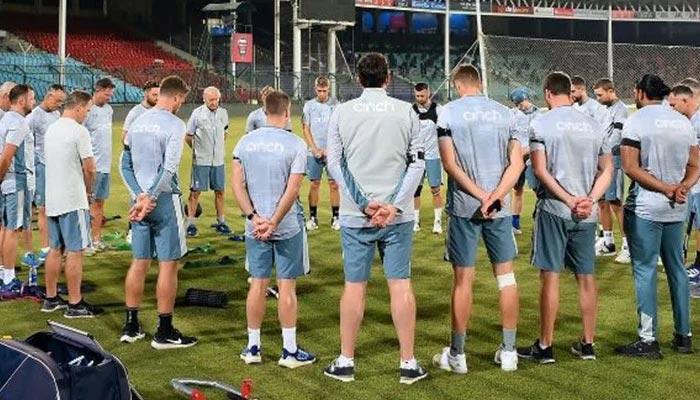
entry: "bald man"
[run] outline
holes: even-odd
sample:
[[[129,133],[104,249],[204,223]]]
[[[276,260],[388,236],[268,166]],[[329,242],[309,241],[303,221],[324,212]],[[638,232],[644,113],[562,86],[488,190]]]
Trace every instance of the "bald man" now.
[[[224,211],[225,171],[224,165],[225,137],[228,131],[228,112],[223,108],[219,107],[221,96],[220,91],[215,87],[208,87],[204,90],[203,97],[204,104],[193,111],[187,123],[187,134],[185,140],[193,151],[193,163],[188,210],[187,237],[195,237],[199,234],[195,222],[195,215],[201,192],[211,190],[215,191],[215,201],[217,216],[217,221],[213,226],[219,234],[225,235],[232,234],[231,230],[225,222]]]
[[[10,109],[10,105],[9,94],[12,88],[16,87],[16,83],[8,81],[0,85],[0,120],[9,109]]]

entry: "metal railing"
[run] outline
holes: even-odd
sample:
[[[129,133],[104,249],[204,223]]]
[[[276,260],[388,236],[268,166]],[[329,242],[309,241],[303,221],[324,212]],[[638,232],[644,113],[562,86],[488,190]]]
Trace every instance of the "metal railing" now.
[[[111,77],[116,85],[112,101],[117,104],[124,103],[139,103],[142,99],[141,86],[148,80],[158,81],[169,75],[177,75],[184,79],[192,88],[188,101],[199,102],[204,88],[208,86],[217,86],[222,93],[222,100],[227,103],[249,103],[258,98],[260,90],[265,86],[274,84],[274,71],[270,68],[243,68],[235,80],[230,76],[218,74],[207,69],[178,69],[158,67],[113,69],[105,71],[82,65],[67,65],[65,69],[65,85],[68,90],[83,89],[91,92],[96,81],[106,76]],[[0,62],[0,82],[9,80],[19,83],[25,83],[33,86],[38,98],[42,98],[50,85],[59,82],[59,66],[54,64],[34,65],[4,64]],[[292,96],[296,91],[295,82],[299,82],[300,99],[307,99],[315,97],[314,82],[319,73],[315,72],[305,71],[296,79],[292,71],[282,71],[281,76],[281,89]],[[336,82],[336,97],[341,100],[347,100],[358,96],[362,90],[353,74],[341,73],[329,77]],[[396,76],[387,90],[390,95],[406,100],[412,100],[412,85],[407,79]]]

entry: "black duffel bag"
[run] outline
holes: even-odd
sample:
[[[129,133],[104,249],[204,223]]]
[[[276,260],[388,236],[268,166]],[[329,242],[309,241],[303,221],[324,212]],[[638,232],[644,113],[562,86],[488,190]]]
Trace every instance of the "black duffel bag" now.
[[[47,321],[52,331],[36,333],[24,341],[12,340],[0,340],[0,400],[143,400],[130,384],[126,368],[118,358],[104,350],[90,334],[52,321]]]

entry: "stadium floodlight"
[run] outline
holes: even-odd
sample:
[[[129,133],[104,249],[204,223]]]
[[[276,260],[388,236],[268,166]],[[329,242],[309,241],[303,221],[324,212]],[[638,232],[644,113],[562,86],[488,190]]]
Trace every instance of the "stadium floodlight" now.
[[[203,7],[201,11],[209,13],[210,12],[224,12],[228,11],[230,12],[237,11],[239,7],[249,7],[256,8],[252,4],[247,1],[233,1],[233,0],[229,3],[212,3],[208,4],[204,7]]]

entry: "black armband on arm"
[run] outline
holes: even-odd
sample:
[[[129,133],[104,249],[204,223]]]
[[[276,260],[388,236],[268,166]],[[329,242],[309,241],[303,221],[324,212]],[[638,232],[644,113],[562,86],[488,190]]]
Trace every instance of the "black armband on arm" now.
[[[626,138],[623,138],[621,141],[621,146],[625,146],[632,147],[637,149],[641,149],[641,142]]]
[[[425,159],[424,154],[424,152],[420,151],[415,154],[409,153],[408,155],[407,153],[407,158],[408,164],[411,164],[416,162],[419,160],[423,160]]]
[[[438,127],[437,132],[438,138],[443,137],[451,137],[452,135],[452,134],[451,130],[443,128]]]

